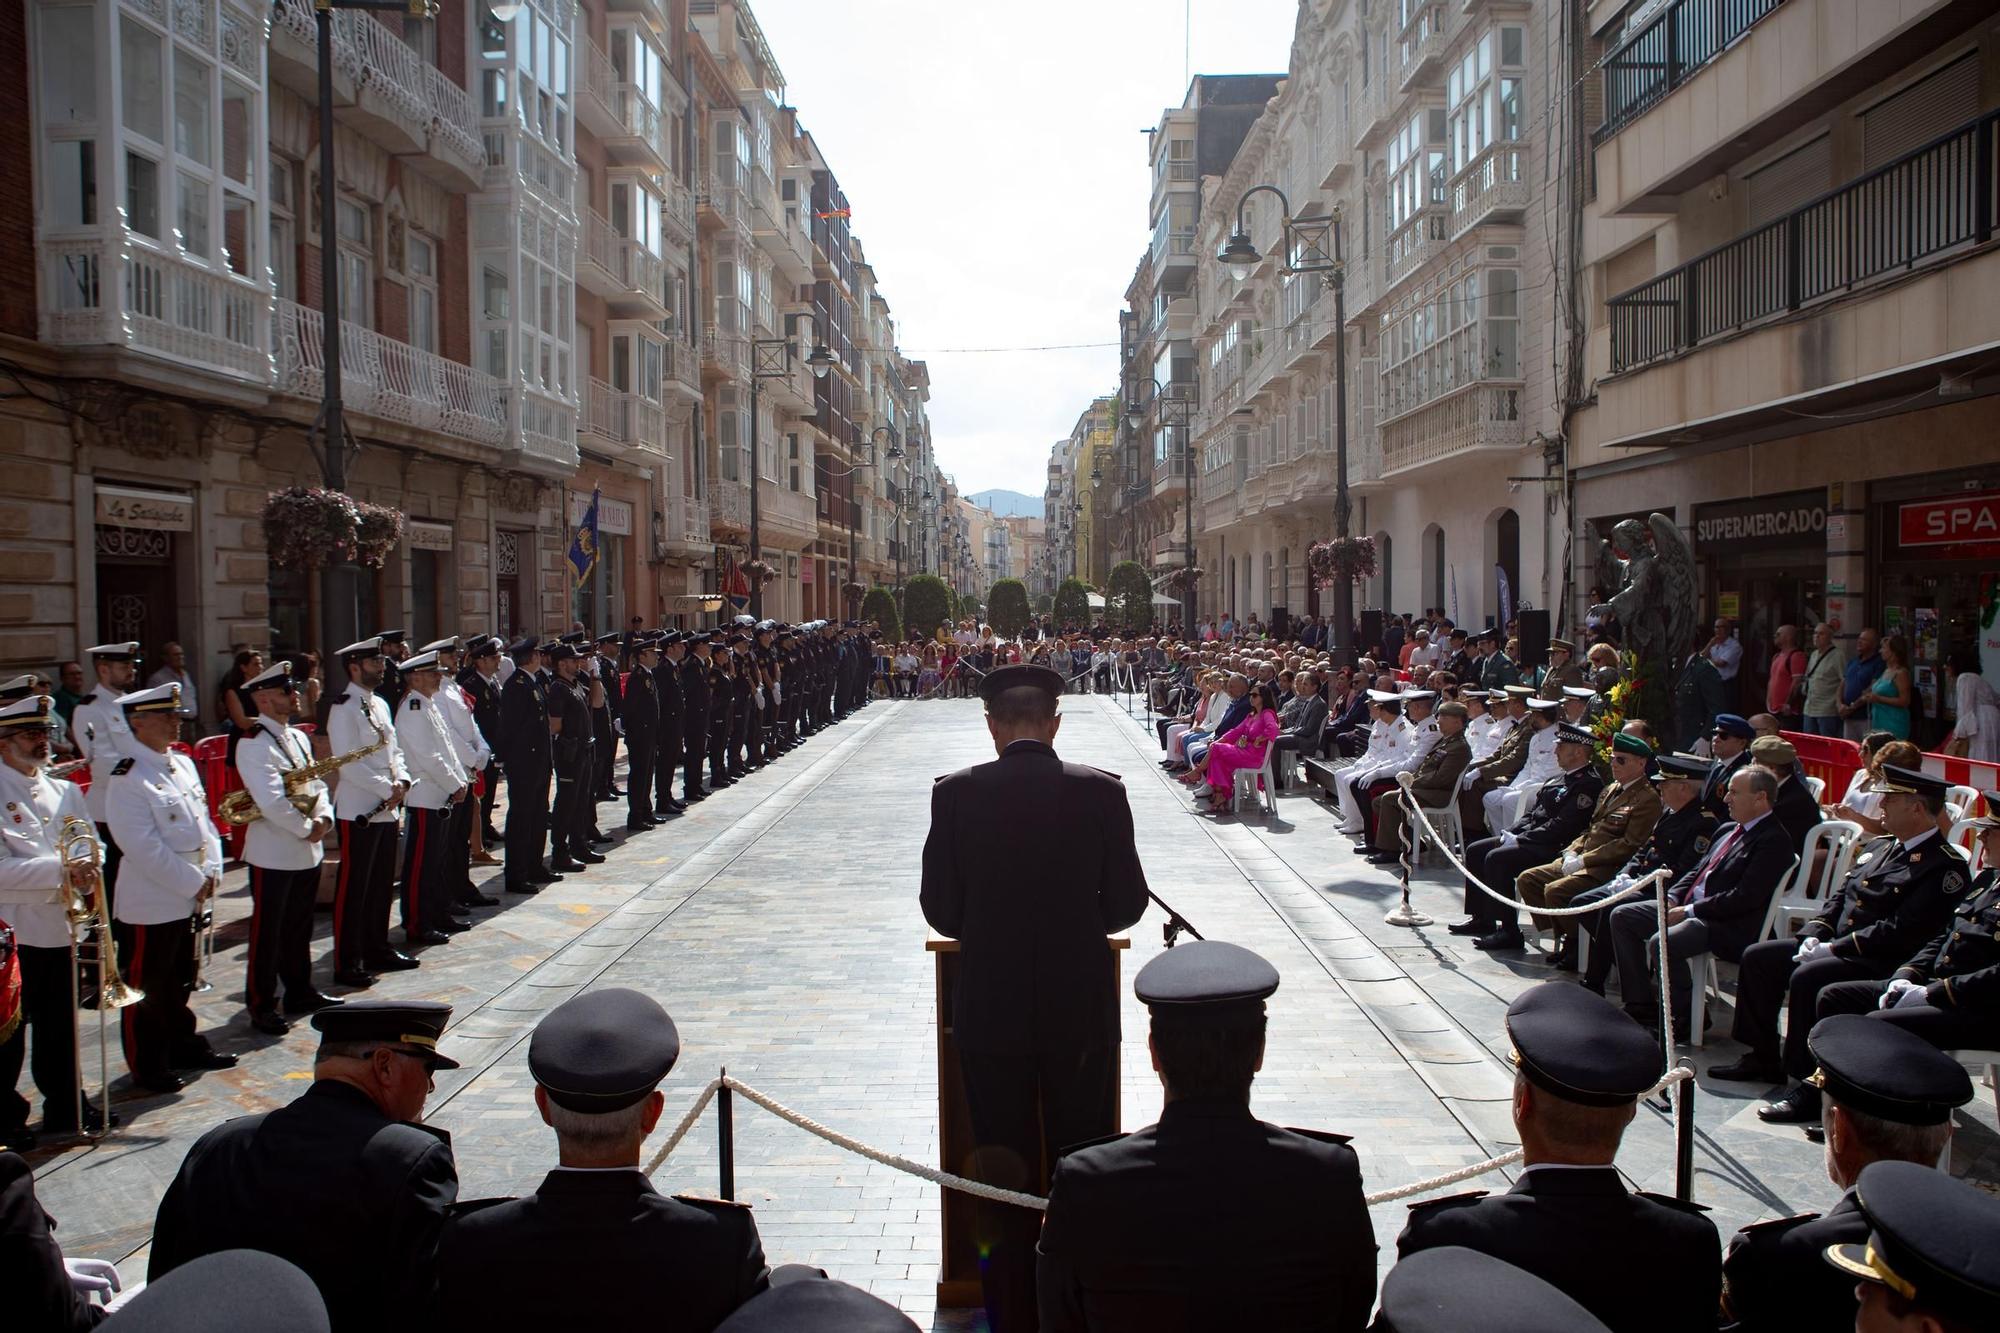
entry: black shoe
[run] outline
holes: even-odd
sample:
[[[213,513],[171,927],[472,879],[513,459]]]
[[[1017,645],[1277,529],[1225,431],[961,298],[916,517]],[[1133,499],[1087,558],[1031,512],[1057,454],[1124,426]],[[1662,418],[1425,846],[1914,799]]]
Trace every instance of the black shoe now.
[[[334,975],[335,984],[357,989],[365,989],[371,987],[378,980],[373,973],[361,970],[339,970]]]
[[[459,900],[459,905],[468,908],[497,906],[500,900],[494,896],[475,890],[470,895]]]
[[[564,874],[581,873],[587,868],[582,863],[566,857],[553,863],[553,870]]]
[[[439,945],[448,943],[451,937],[442,931],[434,930],[427,930],[413,933],[406,930],[407,944],[412,945]]]
[[[541,892],[542,883],[526,881],[507,884],[504,891],[510,894],[525,895],[532,895]]]
[[[162,1074],[144,1077],[134,1075],[131,1080],[134,1086],[147,1092],[158,1095],[165,1095],[179,1092],[187,1086],[188,1080],[170,1071]]]
[[[1825,1139],[1825,1132],[1823,1124],[1810,1124],[1804,1127],[1804,1136],[1809,1143],[1818,1144],[1823,1144]]]
[[[647,832],[656,827],[663,821],[647,818],[645,819],[628,819],[625,826],[628,832],[639,833]]]
[[[586,864],[603,864],[607,859],[604,855],[594,850],[586,849],[578,849],[572,854]]]
[[[683,801],[676,799],[669,798],[658,807],[656,811],[663,810],[676,814],[684,813],[687,807]]]
[[[421,960],[392,949],[385,954],[370,956],[365,960],[367,968],[375,972],[388,972],[414,969],[421,966]]]
[[[440,929],[448,935],[462,934],[474,928],[471,922],[454,918],[449,918],[441,924]]]
[[[1394,862],[1399,859],[1400,853],[1377,849],[1367,851],[1363,858],[1371,863],[1378,864]]]
[[[1781,1097],[1757,1109],[1757,1117],[1764,1122],[1772,1124],[1807,1124],[1822,1121],[1820,1090],[1801,1083]]]
[[[1519,951],[1525,949],[1525,938],[1520,930],[1503,928],[1490,934],[1478,937],[1473,942],[1474,947],[1486,952],[1503,951]]]
[[[284,1013],[288,1016],[309,1014],[323,1009],[340,1005],[343,1001],[314,990],[296,999],[288,995],[284,1005]]]
[[[1784,1081],[1784,1072],[1778,1060],[1760,1057],[1751,1052],[1733,1063],[1712,1066],[1705,1072],[1708,1078],[1719,1081],[1759,1083],[1769,1084]]]
[[[37,1135],[24,1124],[0,1129],[0,1150],[22,1153],[27,1153],[35,1147],[37,1142]],[[44,1123],[45,1132],[53,1133],[58,1132]]]
[[[290,1023],[275,1010],[254,1011],[250,1016],[250,1026],[257,1031],[274,1036],[283,1036],[290,1031]]]
[[[523,877],[523,881],[531,884],[544,885],[560,881],[561,876],[554,873],[545,866],[538,866],[535,870]]]
[[[1559,972],[1574,973],[1578,970],[1577,953],[1573,938],[1565,936],[1550,957],[1550,964]]]
[[[1487,933],[1486,923],[1475,918],[1462,922],[1450,924],[1447,928],[1449,934],[1457,936],[1481,936]]]
[[[188,1058],[175,1059],[171,1062],[178,1068],[205,1070],[222,1070],[236,1067],[239,1058],[234,1054],[221,1052],[210,1049],[192,1052]]]
[[[593,832],[587,840],[591,847],[613,845],[614,839],[601,832]]]
[[[490,850],[504,847],[504,835],[488,826],[481,833],[482,844]]]

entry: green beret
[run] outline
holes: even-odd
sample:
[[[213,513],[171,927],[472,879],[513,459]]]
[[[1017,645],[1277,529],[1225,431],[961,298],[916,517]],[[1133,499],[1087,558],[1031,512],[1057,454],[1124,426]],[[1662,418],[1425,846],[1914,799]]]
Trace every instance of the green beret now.
[[[1621,730],[1613,735],[1612,745],[1614,750],[1621,750],[1644,760],[1652,760],[1655,755],[1654,749],[1641,738]]]

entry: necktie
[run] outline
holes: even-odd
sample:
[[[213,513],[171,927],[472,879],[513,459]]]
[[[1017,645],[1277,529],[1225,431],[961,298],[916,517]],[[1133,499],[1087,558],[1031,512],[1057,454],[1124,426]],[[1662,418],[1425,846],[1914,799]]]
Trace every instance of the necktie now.
[[[1705,894],[1705,886],[1710,875],[1743,834],[1743,826],[1736,826],[1711,852],[1691,889],[1687,900],[1689,904],[1701,901]]]

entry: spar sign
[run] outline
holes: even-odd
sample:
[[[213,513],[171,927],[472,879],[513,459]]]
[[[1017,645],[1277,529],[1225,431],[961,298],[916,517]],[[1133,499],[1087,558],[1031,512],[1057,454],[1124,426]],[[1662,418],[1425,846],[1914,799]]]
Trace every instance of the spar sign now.
[[[1923,549],[1926,553],[1964,558],[2000,557],[2000,490],[1953,495],[1903,503],[1898,508],[1898,540],[1902,547]]]

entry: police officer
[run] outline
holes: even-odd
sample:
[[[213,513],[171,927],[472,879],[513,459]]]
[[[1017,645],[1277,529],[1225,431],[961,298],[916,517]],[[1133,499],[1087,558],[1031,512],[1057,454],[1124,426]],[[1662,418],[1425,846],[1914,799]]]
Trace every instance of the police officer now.
[[[1055,1170],[1038,1249],[1037,1291],[1042,1331],[1319,1327],[1361,1333],[1374,1297],[1375,1242],[1356,1157],[1345,1136],[1279,1128],[1251,1115],[1251,1085],[1266,1053],[1266,1001],[1279,985],[1278,971],[1252,951],[1218,940],[1197,940],[1160,953],[1139,971],[1134,991],[1151,1013],[1149,1046],[1165,1092],[1165,1107],[1155,1125],[1067,1152]]]
[[[421,653],[404,660],[400,667],[406,693],[396,717],[396,733],[413,781],[404,803],[410,815],[402,868],[401,922],[408,945],[440,945],[469,926],[453,916],[452,841],[457,825],[454,815],[470,796],[469,769],[454,748],[436,698],[443,675],[436,653]]]
[[[31,695],[0,708],[0,853],[0,915],[13,929],[20,974],[20,1023],[0,1050],[0,1148],[24,1151],[35,1143],[26,1126],[31,1103],[13,1092],[24,1060],[28,1030],[35,1032],[32,1078],[43,1099],[42,1133],[55,1136],[98,1131],[103,1125],[98,1107],[83,1103],[79,1122],[80,1089],[75,1053],[77,1013],[72,1003],[71,935],[57,842],[65,818],[89,819],[83,792],[75,783],[52,780],[45,773],[54,708],[49,697]]]
[[[633,666],[621,700],[621,718],[629,759],[626,793],[628,809],[627,830],[643,833],[665,821],[654,816],[651,804],[654,790],[654,773],[660,726],[660,701],[655,674],[660,654],[657,638],[641,634],[632,642]]]
[[[683,796],[687,803],[699,802],[708,794],[702,783],[703,760],[706,753],[712,707],[711,696],[710,642],[706,633],[697,631],[687,636],[687,658],[680,666],[680,679],[685,706],[683,746],[684,756]]]
[[[1602,788],[1587,827],[1550,862],[1521,871],[1515,878],[1516,895],[1527,905],[1566,908],[1574,897],[1611,877],[1645,846],[1662,812],[1660,797],[1648,778],[1648,767],[1656,757],[1651,745],[1639,737],[1620,730],[1613,734],[1611,748],[1611,782]],[[1560,942],[1551,962],[1561,971],[1577,970],[1574,918],[1536,918],[1537,926],[1554,925]]]
[[[1755,738],[1755,732],[1745,717],[1732,713],[1721,713],[1716,716],[1709,738],[1715,764],[1702,795],[1703,802],[1722,823],[1729,819],[1726,800],[1730,780],[1736,772],[1750,763],[1749,745]]]
[[[615,785],[614,772],[617,732],[613,724],[615,719],[622,721],[622,696],[623,686],[618,659],[612,655],[620,645],[621,635],[615,631],[596,636],[593,666],[594,678],[602,688],[601,701],[593,694],[592,715],[595,774],[594,792],[596,801],[608,801],[624,795]]]
[[[1569,983],[1551,982],[1529,987],[1507,1008],[1506,1027],[1516,1066],[1512,1112],[1526,1159],[1521,1174],[1509,1192],[1490,1198],[1484,1190],[1413,1203],[1397,1249],[1401,1258],[1438,1246],[1460,1246],[1480,1251],[1535,1274],[1587,1308],[1616,1333],[1676,1333],[1714,1325],[1721,1284],[1719,1237],[1700,1206],[1626,1188],[1613,1163],[1624,1131],[1634,1117],[1636,1100],[1657,1081],[1663,1058],[1651,1034],[1603,999]],[[1649,1270],[1672,1278],[1637,1290],[1630,1274],[1634,1256],[1644,1256]]]
[[[1381,1308],[1370,1333],[1462,1333],[1473,1328],[1482,1333],[1607,1333],[1605,1324],[1561,1291],[1531,1273],[1478,1251],[1452,1246],[1423,1250],[1395,1264],[1383,1280]]]
[[[710,1329],[766,1286],[768,1274],[754,1218],[746,1204],[660,1195],[640,1169],[641,1146],[664,1112],[665,1098],[658,1086],[679,1058],[680,1042],[672,1019],[655,1000],[633,989],[597,989],[568,1000],[536,1025],[527,1056],[541,1120],[555,1132],[559,1162],[530,1197],[469,1203],[447,1226],[439,1247],[437,1310],[444,1329],[565,1328],[575,1324],[578,1273],[591,1270],[638,1275],[672,1293],[672,1327]]]
[[[106,773],[131,751],[133,743],[118,701],[134,682],[139,661],[138,641],[93,646],[84,650],[84,656],[92,663],[97,685],[78,702],[71,716],[71,735],[82,757],[90,763],[93,774]],[[115,906],[117,875],[122,854],[105,821],[105,794],[94,784],[84,797],[90,818],[97,827],[103,853],[102,879],[109,903]]]
[[[1125,791],[1115,774],[1061,761],[1053,747],[1064,680],[1048,667],[1018,664],[991,672],[981,686],[997,760],[942,777],[934,784],[919,900],[930,926],[961,943],[961,972],[953,1018],[976,1153],[974,1174],[990,1183],[1040,1193],[1044,1155],[1114,1131],[1119,1021],[1113,957],[1105,936],[1133,925],[1144,911],[1148,895]],[[982,1276],[990,1322],[997,1333],[1035,1327],[1034,1214],[984,1202],[975,1206],[975,1232],[985,1256]],[[1092,867],[1090,876],[1049,875],[1049,864]]]
[[[733,786],[734,779],[727,772],[727,749],[734,718],[736,700],[731,637],[718,630],[709,636],[710,655],[707,663],[710,706],[706,747],[710,788]]]
[[[300,1267],[320,1289],[335,1333],[429,1328],[438,1236],[458,1189],[448,1134],[418,1122],[435,1072],[459,1067],[437,1049],[452,1009],[440,1002],[366,1000],[321,1011],[311,1021],[321,1034],[309,1090],[278,1110],[227,1121],[204,1134],[190,1150],[162,1199],[153,1232],[147,1275],[151,1283],[200,1256],[244,1247],[274,1254]]]
[[[1938,825],[1950,785],[1923,772],[1885,764],[1872,789],[1882,797],[1879,816],[1888,833],[1857,856],[1855,867],[1798,936],[1753,943],[1743,952],[1732,1037],[1749,1048],[1738,1061],[1709,1068],[1709,1077],[1729,1081],[1774,1082],[1788,1077],[1796,1082],[1784,1095],[1758,1110],[1766,1123],[1801,1124],[1819,1120],[1820,1094],[1805,1079],[1812,1069],[1804,1038],[1814,1022],[1820,992],[1841,981],[1888,980],[1898,966],[1948,924],[1971,879],[1964,856],[1939,833]],[[1781,1048],[1777,1024],[1781,1011],[1788,1015],[1789,1033]]]
[[[278,1011],[278,984],[283,983],[285,1015],[307,1014],[338,1002],[320,993],[312,984],[311,931],[325,841],[334,828],[336,811],[326,782],[316,778],[288,791],[287,773],[313,762],[310,738],[288,723],[297,691],[288,661],[280,661],[242,687],[257,712],[255,727],[238,745],[236,767],[260,815],[247,826],[242,857],[250,868],[253,911],[247,962],[246,1000],[253,1028],[274,1036],[289,1031],[288,1019]]]
[[[1497,905],[1473,884],[1473,877],[1497,892],[1513,896],[1515,875],[1556,858],[1589,828],[1605,783],[1592,763],[1595,740],[1589,731],[1567,723],[1557,724],[1556,762],[1561,772],[1541,784],[1531,805],[1516,827],[1468,846],[1465,861],[1471,874],[1464,893],[1469,920],[1448,926],[1450,934],[1474,937],[1474,946],[1485,951],[1507,951],[1523,949],[1525,941],[1514,913]]]
[[[577,685],[581,664],[573,646],[562,641],[546,645],[544,654],[556,672],[548,687],[548,704],[553,743],[555,792],[550,821],[551,841],[551,868],[557,873],[581,873],[589,862],[602,858],[591,850],[582,831],[587,816],[582,812],[589,761],[589,714],[586,697]]]
[[[654,792],[650,810],[656,818],[685,812],[687,805],[673,796],[672,787],[682,762],[686,704],[681,666],[688,652],[685,636],[678,631],[664,631],[657,639],[659,659],[653,671],[660,717],[654,764]]]
[[[1918,1037],[1862,1015],[1842,1013],[1814,1024],[1806,1043],[1815,1068],[1809,1079],[1826,1102],[1825,1166],[1829,1178],[1845,1192],[1826,1214],[1810,1213],[1745,1226],[1731,1241],[1723,1262],[1722,1318],[1743,1333],[1810,1328],[1853,1328],[1856,1309],[1854,1280],[1822,1262],[1828,1245],[1866,1242],[1869,1227],[1855,1200],[1854,1184],[1874,1161],[1899,1160],[1932,1169],[1950,1143],[1952,1110],[1970,1101],[1975,1091],[1962,1065]]]
[[[394,716],[381,691],[388,665],[380,639],[373,637],[345,646],[335,655],[347,680],[337,692],[330,689],[322,701],[321,728],[334,755],[377,748],[342,767],[334,797],[342,861],[336,884],[333,956],[336,982],[349,986],[372,986],[376,973],[418,967],[417,959],[391,947],[388,937],[390,902],[397,876],[402,804],[412,780],[396,735]]]
[[[496,637],[475,635],[466,651],[467,664],[458,674],[457,683],[468,699],[474,721],[487,748],[489,758],[483,771],[484,789],[479,799],[477,815],[481,822],[483,844],[489,849],[503,845],[503,836],[493,825],[492,814],[497,798],[502,769],[498,759],[500,724],[500,689],[496,679],[503,643]]]
[[[196,980],[196,914],[221,885],[223,844],[208,814],[206,794],[191,759],[170,749],[181,730],[181,686],[171,683],[120,698],[135,746],[107,775],[106,819],[126,850],[125,889],[117,905],[117,946],[124,977],[144,997],[119,1011],[121,1044],[135,1085],[153,1092],[175,1092],[185,1085],[177,1069],[227,1069],[237,1064],[236,1056],[219,1053],[198,1033],[189,1002]],[[309,955],[287,971],[287,1006],[303,1011],[334,1003],[311,988]]]
[[[897,1307],[859,1287],[826,1277],[822,1272],[788,1264],[773,1273],[769,1289],[746,1303],[715,1328],[715,1333],[863,1333],[919,1333],[919,1326]]]
[[[1576,895],[1568,905],[1578,908],[1616,896],[1638,880],[1659,869],[1669,871],[1668,883],[1676,882],[1707,855],[1717,826],[1715,818],[1700,802],[1699,795],[1712,763],[1704,757],[1676,753],[1657,756],[1650,778],[1660,798],[1662,813],[1645,845],[1604,884]],[[1608,931],[1610,910],[1602,910],[1570,918],[1579,932],[1588,932],[1591,944],[1582,984],[1602,996],[1615,958]]]
[[[1856,1186],[1856,1202],[1871,1227],[1865,1243],[1829,1246],[1825,1259],[1849,1278],[1858,1278],[1860,1305],[1854,1326],[1863,1333],[1894,1329],[1941,1329],[1948,1333],[1994,1327],[2000,1320],[2000,1254],[1991,1243],[1973,1243],[2000,1233],[2000,1202],[1972,1185],[1939,1172],[1905,1162],[1883,1162],[1866,1168]]]
[[[501,687],[501,762],[506,770],[509,798],[504,839],[506,892],[531,895],[545,885],[561,879],[543,863],[550,823],[549,786],[552,774],[552,726],[547,697],[539,675],[540,653],[533,636],[516,641],[509,649],[517,667]]]

